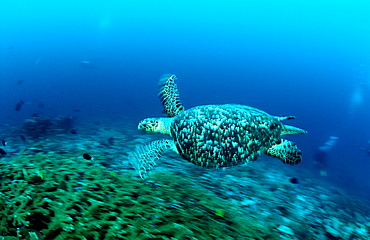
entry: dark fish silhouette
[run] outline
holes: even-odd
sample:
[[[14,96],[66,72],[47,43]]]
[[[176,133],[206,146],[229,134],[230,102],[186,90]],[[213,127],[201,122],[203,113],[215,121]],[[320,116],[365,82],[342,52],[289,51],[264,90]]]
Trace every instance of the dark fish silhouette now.
[[[85,153],[84,155],[83,153],[83,158],[87,160],[93,160],[93,159],[89,154]]]
[[[1,147],[0,150],[0,154],[3,155],[7,154]]]
[[[24,81],[22,80],[18,80],[16,84],[18,85],[22,85]]]
[[[74,112],[80,112],[82,110],[78,109],[73,109]]]
[[[114,146],[114,140],[116,140],[112,137],[111,137],[107,139],[108,144],[112,146],[113,144]]]
[[[24,104],[24,102],[25,101],[21,100],[16,104],[15,108],[15,112],[16,110],[17,112],[21,110],[21,109]]]
[[[22,135],[20,135],[21,140],[25,143],[26,143],[26,137]]]
[[[70,133],[73,134],[77,134],[77,129],[76,128],[72,128],[71,130],[70,128]]]
[[[5,146],[6,146],[7,142],[4,140],[2,140],[2,145]]]
[[[298,184],[299,182],[300,181],[296,178],[290,178],[289,181],[294,184]]]

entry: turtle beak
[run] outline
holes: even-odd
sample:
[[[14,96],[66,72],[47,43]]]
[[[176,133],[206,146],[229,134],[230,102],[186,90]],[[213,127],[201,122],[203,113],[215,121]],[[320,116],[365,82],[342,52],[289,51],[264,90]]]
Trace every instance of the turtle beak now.
[[[145,131],[146,127],[147,129],[147,124],[142,121],[138,124],[138,129],[144,131]]]

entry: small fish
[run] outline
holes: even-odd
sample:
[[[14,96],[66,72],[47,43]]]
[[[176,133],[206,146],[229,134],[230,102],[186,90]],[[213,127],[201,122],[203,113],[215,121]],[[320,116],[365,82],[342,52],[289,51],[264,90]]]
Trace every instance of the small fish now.
[[[296,178],[290,178],[289,181],[294,184],[298,184],[299,182],[300,181]]]
[[[97,65],[90,63],[92,62],[86,61],[81,61],[79,65],[80,65],[81,68],[86,69],[91,69],[98,68],[98,66],[95,66]]]
[[[22,85],[24,81],[22,80],[18,80],[16,84],[18,85]]]
[[[70,133],[73,134],[77,134],[77,129],[76,128],[72,128],[71,130],[70,128]]]
[[[21,100],[16,104],[15,108],[15,112],[16,110],[17,112],[21,110],[21,109],[24,104],[24,102],[25,101]]]
[[[80,112],[82,110],[78,109],[73,109],[73,112]]]
[[[4,147],[8,144],[7,143],[5,140],[2,140],[2,144]]]
[[[21,140],[25,143],[26,143],[26,137],[22,135],[20,135]]]
[[[92,160],[92,161],[95,159],[88,154],[86,152],[84,155],[83,153],[83,158],[87,160]]]
[[[3,155],[8,154],[5,152],[6,151],[1,148],[0,149],[0,154]]]
[[[111,137],[107,139],[108,144],[112,146],[114,145],[114,139],[115,138]]]

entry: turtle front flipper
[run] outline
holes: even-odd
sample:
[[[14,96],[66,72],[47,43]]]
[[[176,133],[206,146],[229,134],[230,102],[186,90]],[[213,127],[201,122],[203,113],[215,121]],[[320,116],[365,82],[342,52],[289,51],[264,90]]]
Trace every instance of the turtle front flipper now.
[[[128,155],[129,160],[132,166],[133,166],[140,176],[143,180],[148,175],[149,171],[153,169],[156,165],[156,161],[167,151],[171,149],[176,150],[175,144],[172,140],[166,139],[161,140],[157,140],[143,146],[137,146],[134,152],[130,152]]]
[[[267,150],[266,154],[273,157],[279,158],[283,163],[288,164],[294,165],[300,163],[302,159],[302,154],[301,152],[296,145],[296,144],[290,141],[283,139],[282,139],[280,143],[275,145],[274,145]]]
[[[179,97],[179,93],[175,81],[177,79],[175,75],[169,74],[163,74],[160,79],[159,81],[160,89],[159,96],[164,106],[164,110],[166,114],[170,117],[173,117],[184,111],[185,109],[182,104]]]

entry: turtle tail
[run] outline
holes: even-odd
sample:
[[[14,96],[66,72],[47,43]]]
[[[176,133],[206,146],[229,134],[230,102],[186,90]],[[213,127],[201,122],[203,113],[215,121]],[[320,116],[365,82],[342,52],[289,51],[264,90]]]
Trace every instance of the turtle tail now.
[[[173,117],[184,111],[185,109],[182,104],[179,97],[179,93],[175,81],[177,79],[175,75],[169,74],[163,74],[160,79],[159,82],[160,90],[159,92],[159,96],[164,106],[164,110],[166,114],[170,117]]]
[[[143,146],[137,146],[134,152],[129,152],[128,157],[131,164],[138,173],[142,179],[146,178],[148,174],[156,165],[156,161],[167,151],[174,148],[174,144],[173,140],[165,139],[161,140],[157,140]]]

